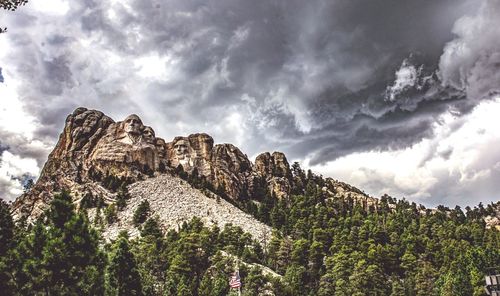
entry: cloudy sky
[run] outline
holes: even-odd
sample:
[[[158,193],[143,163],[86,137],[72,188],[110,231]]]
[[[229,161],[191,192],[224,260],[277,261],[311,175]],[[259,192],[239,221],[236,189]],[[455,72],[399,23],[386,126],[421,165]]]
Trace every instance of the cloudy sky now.
[[[500,0],[349,0],[310,1],[296,0],[155,0],[151,1],[131,0],[31,0],[29,4],[15,12],[0,11],[0,27],[8,27],[8,33],[0,35],[0,197],[11,200],[21,193],[23,179],[37,176],[63,127],[65,117],[78,106],[99,109],[118,121],[135,112],[162,137],[170,141],[174,136],[206,131],[218,142],[229,142],[237,145],[253,159],[259,152],[279,150],[286,153],[290,161],[299,161],[303,167],[352,184],[377,197],[385,193],[427,205],[471,205],[499,200],[500,178]]]

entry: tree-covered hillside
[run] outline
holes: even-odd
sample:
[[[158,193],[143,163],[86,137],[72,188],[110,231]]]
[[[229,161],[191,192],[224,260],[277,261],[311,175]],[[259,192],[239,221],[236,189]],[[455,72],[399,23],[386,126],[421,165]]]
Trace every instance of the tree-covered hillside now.
[[[415,204],[385,196],[376,207],[367,207],[353,200],[328,198],[322,189],[322,177],[302,173],[304,186],[296,188],[289,199],[278,199],[268,193],[258,201],[249,199],[238,204],[275,229],[266,242],[259,244],[239,228],[227,224],[223,229],[207,227],[196,217],[177,231],[163,232],[155,217],[150,216],[145,202],[138,211],[136,225],[140,230],[141,236],[132,240],[123,232],[116,241],[107,244],[99,232],[108,223],[114,223],[114,217],[89,221],[86,206],[76,211],[67,192],[56,196],[46,214],[33,225],[14,225],[7,204],[1,202],[0,215],[0,290],[3,295],[222,295],[235,294],[237,290],[229,288],[229,278],[237,268],[240,272],[243,295],[473,295],[484,295],[484,276],[488,268],[500,265],[500,232],[495,229],[487,229],[483,217],[493,210],[492,206],[467,209],[465,213],[458,207],[451,210],[441,206],[436,210],[423,209]],[[190,182],[199,187],[197,180],[191,177]]]

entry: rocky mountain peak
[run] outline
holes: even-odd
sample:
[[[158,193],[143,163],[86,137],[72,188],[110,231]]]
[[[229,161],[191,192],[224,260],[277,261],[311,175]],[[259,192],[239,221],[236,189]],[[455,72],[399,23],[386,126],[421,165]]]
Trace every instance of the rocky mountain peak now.
[[[65,189],[71,191],[77,202],[86,196],[101,196],[107,203],[115,200],[116,183],[131,183],[166,173],[175,174],[185,174],[199,179],[220,195],[233,200],[246,199],[263,200],[263,192],[270,192],[277,198],[287,198],[292,192],[292,188],[303,187],[305,181],[292,174],[290,166],[285,155],[281,152],[263,153],[257,157],[254,165],[239,148],[231,144],[214,144],[214,138],[204,133],[200,133],[175,137],[170,143],[156,136],[154,129],[143,124],[141,118],[134,114],[128,116],[122,121],[116,122],[101,112],[80,107],[67,117],[64,129],[55,148],[50,154],[37,182],[31,191],[18,198],[13,205],[15,216],[37,217],[46,208],[54,193]],[[340,192],[335,188],[340,183],[330,181],[326,192]]]

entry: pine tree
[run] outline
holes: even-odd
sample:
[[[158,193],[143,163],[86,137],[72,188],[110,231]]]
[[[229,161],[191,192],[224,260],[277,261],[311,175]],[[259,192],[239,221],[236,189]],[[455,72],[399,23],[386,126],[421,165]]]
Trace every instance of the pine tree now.
[[[307,240],[305,239],[300,239],[296,241],[295,241],[293,245],[293,248],[291,254],[291,260],[292,264],[302,265],[303,266],[307,266],[308,262],[309,250],[309,244]]]
[[[10,210],[8,204],[0,198],[0,258],[4,257],[11,246],[13,242],[14,232],[14,223],[12,218],[10,214]]]
[[[0,290],[7,294],[14,292],[13,284],[11,276],[12,263],[8,255],[8,251],[15,246],[14,235],[14,223],[10,213],[8,205],[4,201],[0,199]]]
[[[90,228],[88,221],[83,214],[76,214],[71,202],[72,198],[66,191],[55,196],[47,213],[47,224],[44,226],[40,219],[31,231],[20,243],[15,251],[16,264],[15,281],[20,293],[60,295],[102,295],[104,284],[103,270],[104,264],[104,257],[98,246],[98,238],[96,232]]]
[[[393,277],[391,281],[391,292],[390,296],[400,296],[405,295],[405,290],[403,285],[398,277]],[[431,295],[430,293],[429,295]]]
[[[14,265],[13,268],[14,280],[18,293],[22,295],[26,295],[35,294],[44,292],[47,285],[44,275],[44,267],[42,262],[43,258],[43,250],[48,241],[47,232],[40,219],[36,221],[34,226],[20,241],[16,247],[13,254]]]
[[[151,236],[157,239],[161,239],[163,236],[162,230],[161,230],[159,222],[159,218],[156,216],[157,217],[147,219],[147,220],[144,224],[141,230],[141,235],[142,237]]]
[[[245,282],[245,285],[243,291],[243,295],[260,295],[264,289],[265,285],[265,279],[263,275],[262,274],[262,269],[258,267],[252,267],[246,277],[244,278]]]
[[[287,268],[285,273],[284,280],[286,283],[289,290],[292,295],[305,295],[307,275],[305,267],[293,264]]]
[[[49,215],[50,224],[47,230],[47,240],[44,248],[43,259],[44,273],[49,285],[48,290],[53,292],[51,293],[98,295],[102,294],[104,283],[104,275],[102,271],[104,266],[104,258],[98,246],[98,237],[96,232],[91,228],[87,219],[81,214],[76,214],[69,194],[64,192],[60,195],[55,197],[51,204]]]
[[[121,234],[114,245],[114,250],[110,256],[109,263],[107,270],[107,283],[106,294],[115,296],[130,295],[143,295],[141,279],[137,269],[134,256],[130,249],[128,240],[125,234]]]
[[[111,204],[107,206],[104,212],[106,221],[109,224],[113,224],[118,219],[117,216],[117,207],[114,205],[116,204]]]
[[[466,268],[461,260],[457,260],[452,262],[450,267],[447,273],[442,276],[442,281],[443,283],[441,287],[440,295],[447,296],[464,296],[473,294],[473,290],[472,286],[470,282],[470,276]]]
[[[119,211],[123,210],[126,206],[127,201],[130,197],[126,183],[122,183],[118,191],[116,201],[116,206]]]
[[[143,200],[136,209],[133,216],[133,221],[136,226],[137,226],[145,222],[149,215],[150,209],[150,205],[148,200]]]
[[[51,222],[55,228],[59,229],[63,229],[65,223],[69,221],[73,217],[74,213],[74,207],[72,201],[71,195],[67,191],[63,191],[59,194],[54,196],[54,198],[51,203],[48,213],[48,217]]]
[[[430,262],[424,261],[418,261],[418,268],[415,277],[415,286],[416,296],[422,296],[433,295],[435,288],[435,283],[437,279],[437,272]]]

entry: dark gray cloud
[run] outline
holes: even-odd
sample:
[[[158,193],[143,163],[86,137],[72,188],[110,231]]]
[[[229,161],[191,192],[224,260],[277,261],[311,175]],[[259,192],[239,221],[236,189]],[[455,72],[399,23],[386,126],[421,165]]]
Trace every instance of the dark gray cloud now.
[[[0,83],[3,83],[4,82],[4,78],[2,74],[2,69],[0,66]]]
[[[439,64],[441,70],[440,74],[443,84],[464,90],[470,98],[479,99],[500,93],[500,41],[498,37],[500,34],[500,0],[487,0],[482,2],[478,13],[474,15],[460,18],[454,25],[453,32],[457,37],[446,45]]]
[[[355,152],[395,150],[405,148],[433,135],[433,126],[440,115],[451,110],[457,115],[466,114],[481,101],[476,98],[495,91],[494,83],[498,81],[498,45],[485,37],[471,48],[474,53],[454,59],[453,50],[460,44],[471,45],[477,32],[469,32],[466,25],[455,25],[460,18],[463,24],[485,18],[492,26],[498,1],[490,0],[479,11],[474,0],[415,1],[411,0],[353,1],[274,1],[217,0],[211,1],[181,0],[167,1],[103,1],[81,0],[68,2],[68,11],[62,15],[45,15],[32,10],[21,10],[7,18],[10,33],[0,37],[8,39],[11,52],[3,67],[13,72],[21,83],[18,91],[26,111],[37,119],[36,138],[46,143],[54,143],[63,126],[66,115],[79,105],[99,109],[118,120],[130,113],[137,113],[162,136],[168,140],[178,134],[203,131],[212,134],[217,142],[234,142],[250,155],[266,150],[282,150],[295,159],[311,159],[311,165],[325,163]],[[461,77],[460,65],[471,65],[467,80]],[[497,29],[488,29],[490,38]]]
[[[25,136],[21,134],[10,131],[3,130],[0,126],[0,159],[1,161],[1,156],[4,151],[8,151],[13,154],[20,156],[24,158],[35,159],[39,167],[42,167],[46,160],[47,160],[47,156],[50,151],[47,146],[43,145],[39,140],[30,139]]]
[[[285,149],[292,157],[302,157],[307,154],[314,154],[313,163],[326,161],[356,150],[384,149],[409,145],[429,134],[434,115],[445,110],[458,98],[465,99],[463,95],[446,93],[437,82],[430,94],[420,92],[400,98],[397,102],[388,102],[383,98],[387,85],[393,81],[395,71],[404,59],[414,53],[416,66],[424,65],[428,75],[437,69],[437,63],[446,42],[452,39],[451,29],[456,19],[463,15],[466,2],[461,6],[454,1],[443,1],[420,3],[412,1],[366,3],[366,1],[315,1],[311,2],[297,1],[265,1],[257,5],[242,1],[227,1],[201,2],[195,1],[169,2],[168,6],[137,1],[132,4],[136,17],[134,22],[144,37],[135,51],[142,52],[152,51],[179,58],[179,73],[189,80],[177,85],[168,85],[171,91],[176,88],[189,98],[183,98],[183,118],[192,117],[193,111],[204,110],[198,118],[210,122],[221,107],[238,106],[248,103],[241,100],[242,95],[247,95],[254,100],[250,109],[257,113],[255,121],[266,121],[262,129],[253,130],[257,137],[266,139],[269,147]],[[374,125],[373,132],[363,132],[367,125]],[[258,147],[249,147],[251,153],[255,153]],[[411,122],[411,117],[418,117],[417,122]]]

